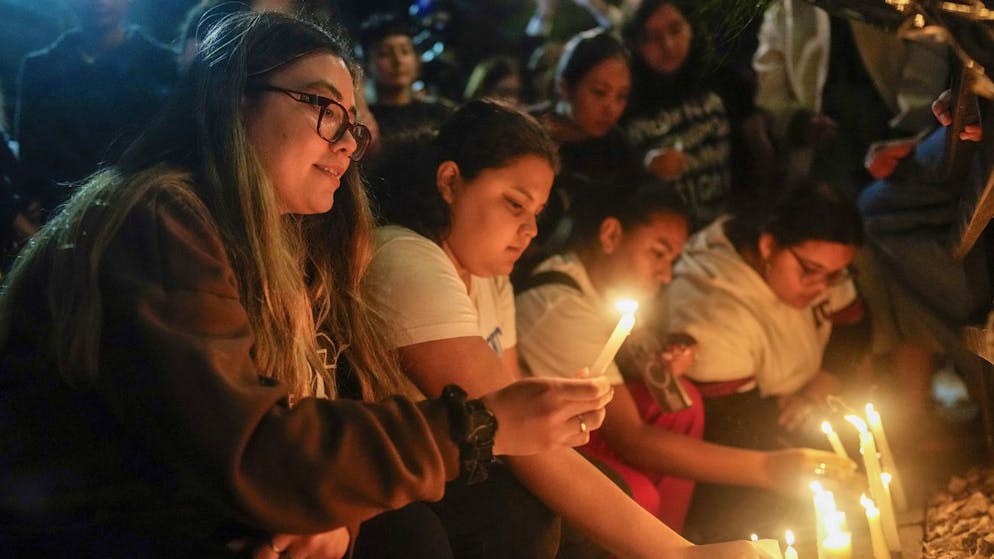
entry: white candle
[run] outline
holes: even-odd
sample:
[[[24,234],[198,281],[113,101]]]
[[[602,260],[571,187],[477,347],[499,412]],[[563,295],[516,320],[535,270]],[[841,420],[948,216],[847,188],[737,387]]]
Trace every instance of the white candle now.
[[[834,495],[830,492],[825,490],[820,483],[816,481],[811,481],[809,486],[813,493],[813,498],[816,520],[816,546],[818,559],[825,559],[826,555],[822,545],[823,539],[829,534],[828,530],[832,523],[836,513],[836,505],[834,499]]]
[[[777,540],[768,538],[752,540],[753,548],[761,552],[763,557],[767,557],[771,559],[778,559],[782,557],[780,550],[779,543]]]
[[[615,356],[620,346],[631,331],[634,325],[635,319],[634,314],[638,307],[638,302],[626,299],[620,301],[616,304],[616,308],[623,314],[604,347],[593,363],[590,370],[593,375],[602,375],[605,371]]]
[[[821,425],[821,429],[826,435],[835,453],[841,457],[848,458],[847,453],[838,435],[834,430],[828,421],[823,421]]]
[[[794,538],[794,534],[791,530],[787,530],[785,534],[785,542],[787,546],[784,555],[784,559],[798,559],[798,556],[797,552],[793,546],[795,542]]]
[[[822,546],[825,551],[825,555],[826,559],[852,559],[852,553],[851,532],[835,532],[828,535],[822,542]]]
[[[886,542],[881,523],[880,512],[872,500],[864,494],[860,496],[860,501],[865,510],[870,536],[873,555],[873,559],[890,559],[890,552]]]
[[[866,423],[859,417],[852,415],[848,415],[844,418],[855,426],[859,432],[860,449],[863,456],[863,460],[869,486],[871,497],[880,509],[883,529],[888,547],[892,552],[899,552],[901,548],[894,512],[889,497],[886,493],[881,476],[881,471],[873,436],[868,429]]]
[[[881,417],[872,404],[868,403],[865,407],[866,416],[868,425],[878,445],[883,469],[891,473],[893,477],[890,489],[894,500],[894,504],[898,510],[903,511],[907,510],[908,505],[905,493],[899,477],[897,471],[893,455],[883,426]]]

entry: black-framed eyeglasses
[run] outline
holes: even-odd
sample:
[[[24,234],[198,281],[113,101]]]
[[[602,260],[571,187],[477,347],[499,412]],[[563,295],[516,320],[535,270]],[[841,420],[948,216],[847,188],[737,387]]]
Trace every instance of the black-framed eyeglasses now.
[[[352,122],[349,116],[349,112],[344,105],[333,99],[315,94],[282,88],[267,84],[250,85],[248,89],[283,93],[298,102],[316,106],[320,108],[316,129],[317,134],[323,139],[330,143],[335,143],[341,140],[346,132],[350,132],[356,143],[356,149],[350,156],[351,160],[358,161],[362,158],[372,140],[372,135],[366,126],[357,122]]]
[[[810,285],[823,281],[830,286],[839,284],[854,277],[856,272],[850,267],[846,267],[832,272],[825,271],[819,266],[809,261],[801,256],[791,247],[786,247],[786,249],[794,258],[798,263],[801,269],[802,275],[802,282]]]

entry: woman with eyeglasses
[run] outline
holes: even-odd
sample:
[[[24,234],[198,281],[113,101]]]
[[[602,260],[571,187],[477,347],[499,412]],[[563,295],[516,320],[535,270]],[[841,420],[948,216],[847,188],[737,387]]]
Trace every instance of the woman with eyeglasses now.
[[[719,219],[689,239],[665,292],[661,327],[669,331],[686,332],[700,342],[695,364],[687,373],[703,395],[706,421],[704,439],[715,443],[770,451],[790,446],[826,446],[818,425],[825,417],[814,413],[842,388],[838,375],[822,368],[823,355],[835,320],[850,319],[861,309],[848,268],[863,238],[862,221],[852,200],[824,184],[804,183],[792,187],[763,217],[735,216]],[[744,513],[744,518],[756,518],[755,531],[765,527],[759,519],[781,520],[786,512],[753,489],[699,485],[688,521],[688,533],[697,533],[705,540],[722,538],[722,521]],[[744,505],[757,512],[743,513]]]
[[[521,382],[468,401],[460,387],[448,386],[439,400],[417,402],[389,395],[404,392],[398,367],[381,338],[382,327],[368,310],[358,285],[372,250],[372,217],[355,164],[368,144],[369,133],[355,121],[353,69],[340,40],[316,26],[276,13],[242,13],[220,22],[207,36],[172,100],[116,164],[92,177],[19,257],[0,294],[0,513],[5,555],[57,557],[253,557],[257,559],[341,557],[361,521],[415,501],[440,499],[447,479],[486,477],[492,454],[528,454],[586,441],[575,431],[578,413],[595,429],[610,393],[605,383],[587,380],[552,383]],[[441,545],[427,554],[412,542],[405,557],[447,557],[452,553]]]

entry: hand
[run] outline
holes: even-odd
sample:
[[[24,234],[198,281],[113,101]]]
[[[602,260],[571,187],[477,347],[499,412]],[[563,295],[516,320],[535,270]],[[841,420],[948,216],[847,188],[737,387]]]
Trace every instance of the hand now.
[[[350,535],[346,527],[342,527],[326,532],[309,535],[293,535],[283,534],[275,535],[268,541],[256,547],[252,554],[253,559],[339,559],[345,556],[349,545]]]
[[[812,416],[816,408],[815,403],[811,398],[801,393],[787,395],[778,397],[777,403],[780,411],[777,423],[787,431],[792,432],[806,423]]]
[[[952,102],[952,91],[947,89],[941,93],[932,104],[931,108],[934,115],[943,126],[951,126],[953,118],[950,109]],[[962,140],[973,141],[978,142],[982,140],[982,130],[979,124],[966,124],[958,136]]]
[[[915,138],[905,138],[897,140],[878,142],[871,144],[865,157],[864,164],[871,175],[877,180],[885,179],[893,173],[900,161],[912,153],[917,145]]]
[[[588,443],[590,431],[601,426],[605,413],[604,408],[613,396],[613,389],[605,377],[568,379],[556,378],[531,378],[515,382],[501,390],[482,397],[485,406],[497,417],[498,426],[493,449],[494,454],[519,455],[537,454],[560,446],[578,446]]]
[[[687,167],[687,157],[682,150],[671,148],[662,148],[664,149],[652,150],[647,154],[648,168],[651,173],[658,178],[665,180],[672,180],[680,177],[685,171]]]
[[[834,138],[838,125],[832,118],[822,114],[817,114],[812,116],[805,131],[804,140],[806,145],[814,147],[830,141]]]
[[[664,348],[660,355],[661,360],[674,376],[679,377],[684,375],[693,365],[696,358],[697,341],[692,337],[686,334],[675,333],[667,336]]]
[[[831,452],[805,448],[793,448],[783,450],[766,452],[763,468],[766,488],[792,495],[807,494],[809,481],[816,478],[826,481],[830,484],[843,483],[853,478],[857,466],[855,462]]]

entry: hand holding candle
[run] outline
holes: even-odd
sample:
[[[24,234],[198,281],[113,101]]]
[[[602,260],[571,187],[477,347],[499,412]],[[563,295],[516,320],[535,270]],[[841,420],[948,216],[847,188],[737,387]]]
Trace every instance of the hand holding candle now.
[[[617,302],[616,307],[622,314],[622,316],[607,342],[600,353],[595,360],[589,371],[594,375],[603,375],[608,366],[614,358],[621,345],[633,328],[635,321],[634,313],[638,308],[638,304],[635,300],[624,299]]]

